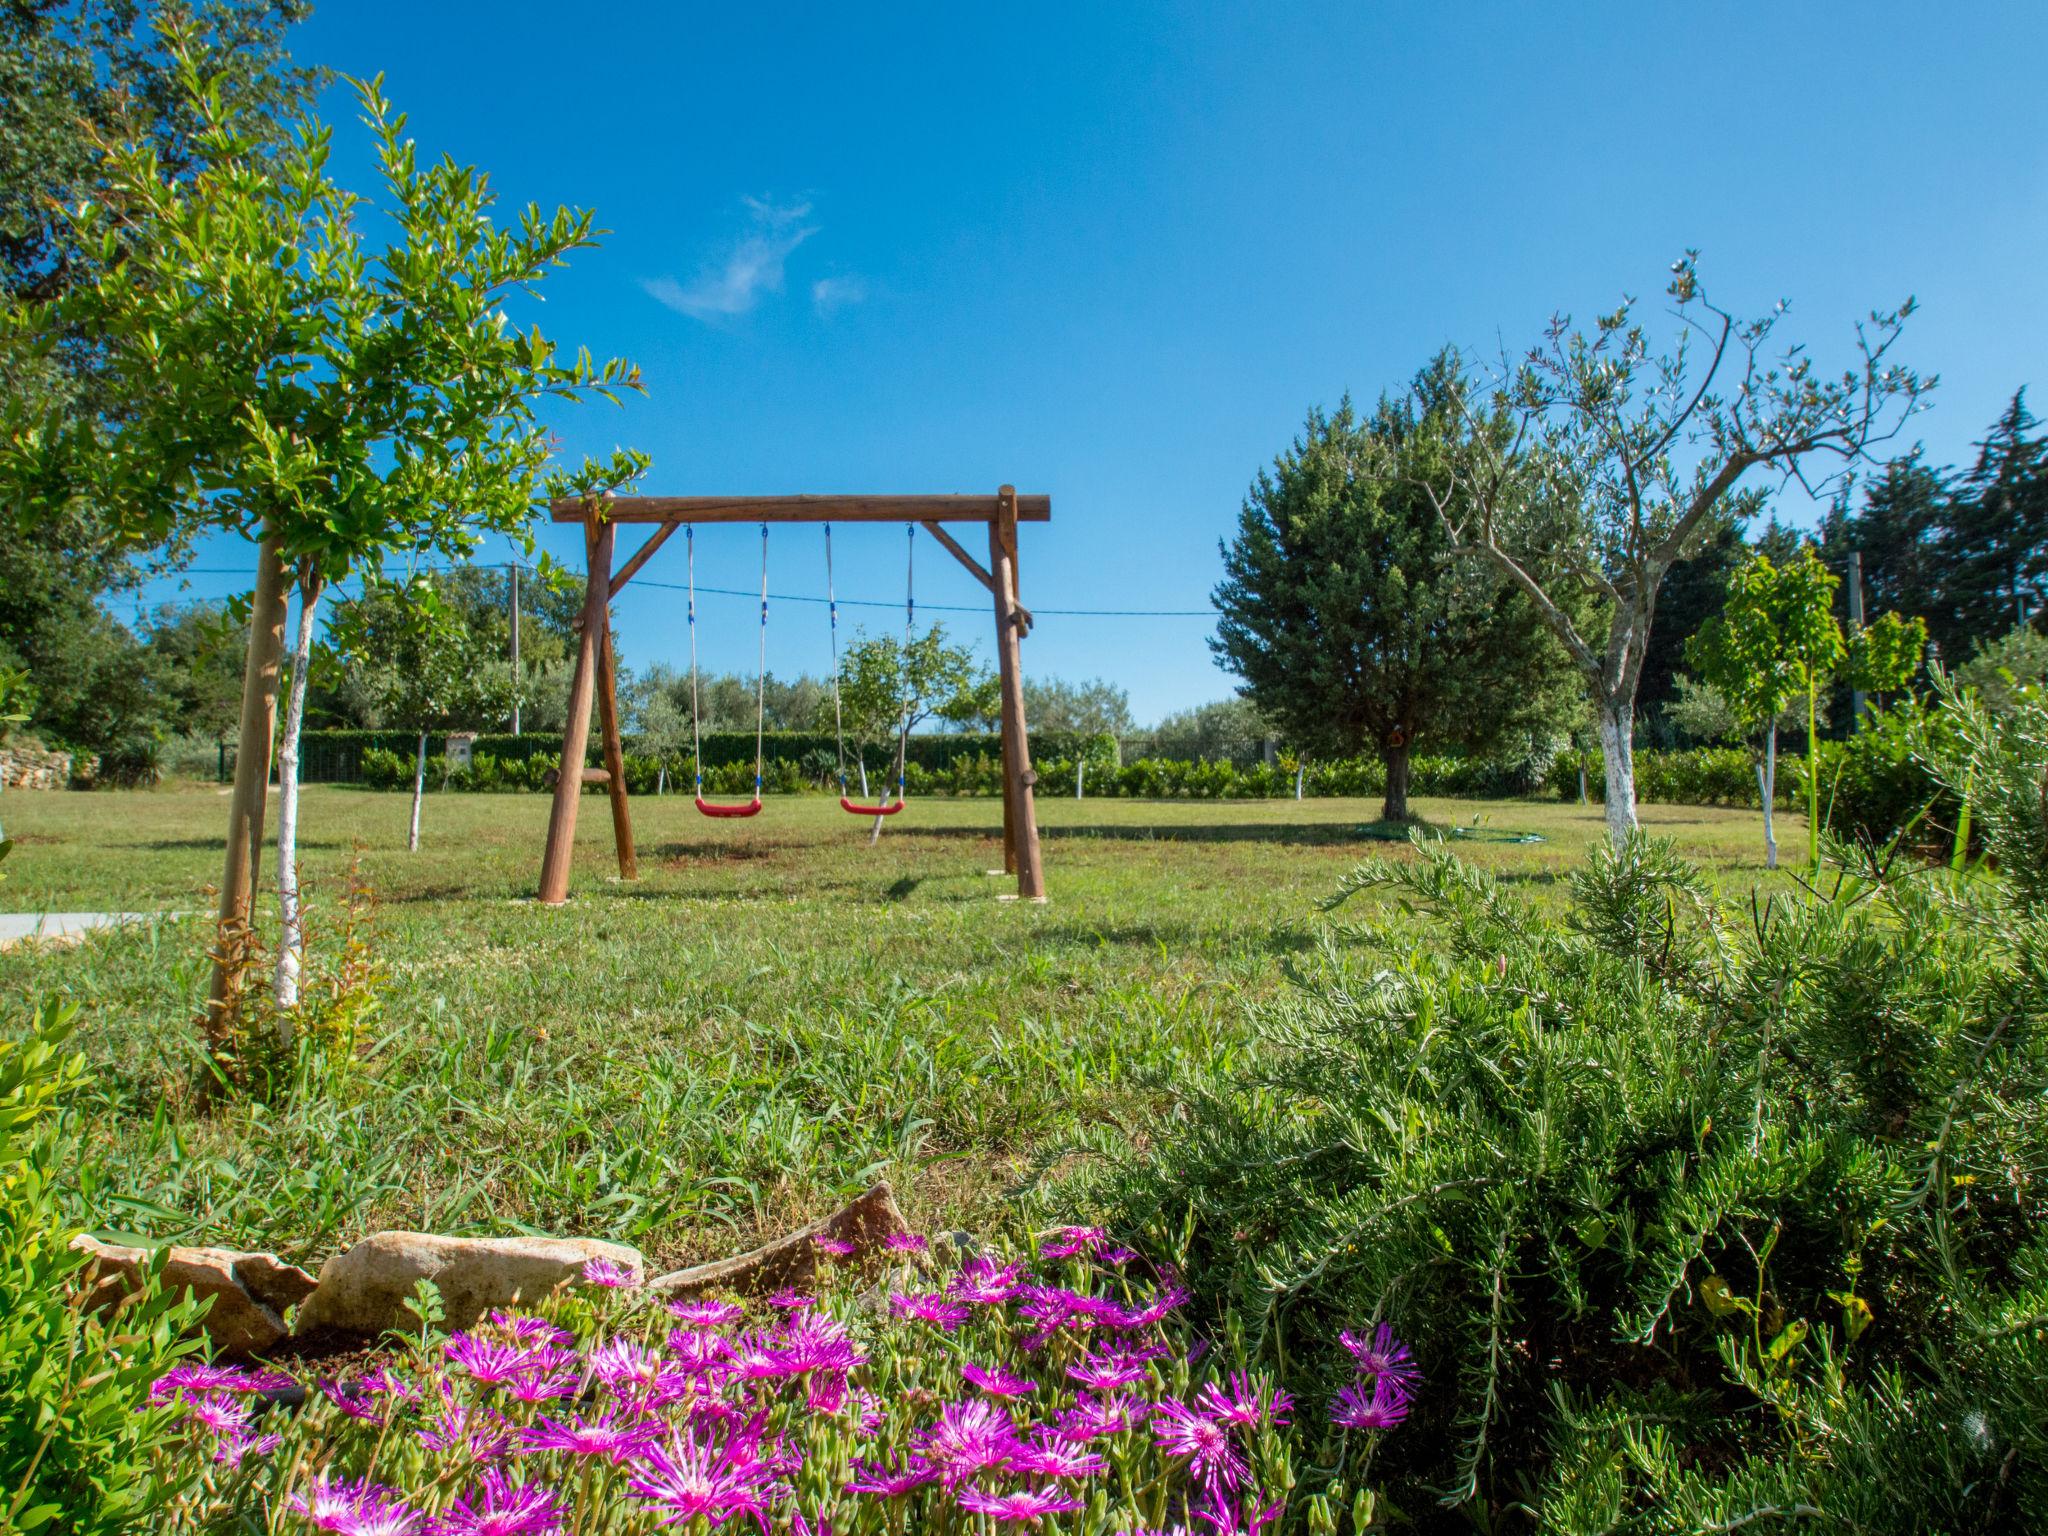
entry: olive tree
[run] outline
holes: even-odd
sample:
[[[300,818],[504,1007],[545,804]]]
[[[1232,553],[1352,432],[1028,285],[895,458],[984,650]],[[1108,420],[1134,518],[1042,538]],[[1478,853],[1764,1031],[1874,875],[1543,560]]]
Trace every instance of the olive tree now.
[[[1473,430],[1459,452],[1421,480],[1458,556],[1491,563],[1532,600],[1577,667],[1594,707],[1605,772],[1607,826],[1617,847],[1636,824],[1633,734],[1636,696],[1661,585],[1674,564],[1696,550],[1723,524],[1755,512],[1762,481],[1797,482],[1817,498],[1831,494],[1920,408],[1934,383],[1890,357],[1914,303],[1872,314],[1855,328],[1854,362],[1836,375],[1823,374],[1800,344],[1781,344],[1782,302],[1763,318],[1744,320],[1708,299],[1690,252],[1671,269],[1668,336],[1656,337],[1631,297],[1582,332],[1560,314],[1530,352],[1487,373],[1465,372],[1448,393],[1474,426],[1504,421],[1509,431]],[[1576,616],[1587,597],[1604,617],[1604,630]]]
[[[539,330],[514,323],[509,304],[596,235],[589,212],[528,206],[508,229],[493,220],[495,194],[483,173],[445,158],[424,164],[376,79],[355,86],[380,169],[380,198],[348,193],[329,176],[330,130],[304,117],[279,146],[272,123],[250,120],[197,65],[185,38],[168,42],[195,122],[191,168],[174,176],[146,140],[105,144],[97,194],[66,213],[76,239],[100,256],[90,278],[48,303],[16,302],[0,322],[0,342],[47,352],[83,339],[100,357],[106,404],[95,416],[35,411],[31,399],[10,399],[0,441],[0,486],[32,515],[55,517],[79,502],[103,508],[130,542],[156,546],[210,528],[239,533],[256,545],[255,578],[208,1027],[218,1045],[234,1010],[257,878],[288,602],[296,576],[301,660],[313,640],[312,612],[326,586],[400,551],[462,558],[487,531],[530,545],[530,520],[551,448],[535,410],[541,400],[639,384],[629,364],[564,358]],[[292,839],[280,837],[279,869],[285,921],[276,977],[280,1002],[295,1000],[299,941]],[[556,488],[593,491],[630,476],[643,461],[625,454]],[[297,699],[286,730],[282,797],[293,805]]]

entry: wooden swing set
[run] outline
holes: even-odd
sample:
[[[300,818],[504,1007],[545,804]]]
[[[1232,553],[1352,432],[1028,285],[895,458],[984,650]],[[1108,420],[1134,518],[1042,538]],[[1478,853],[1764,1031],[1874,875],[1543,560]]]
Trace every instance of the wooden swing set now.
[[[1007,484],[994,495],[805,495],[758,497],[678,497],[632,496],[557,500],[551,506],[553,521],[583,525],[588,573],[560,767],[556,779],[538,898],[551,907],[566,902],[577,814],[583,787],[601,783],[608,793],[620,879],[637,880],[619,717],[610,604],[677,529],[701,524],[762,523],[792,523],[823,523],[845,523],[902,523],[929,533],[992,595],[994,605],[1001,698],[1000,723],[1004,794],[1004,872],[1016,874],[1019,898],[1042,902],[1045,894],[1023,699],[1020,642],[1030,632],[1031,616],[1018,600],[1018,524],[1050,521],[1049,496],[1020,496]],[[622,524],[654,524],[654,531],[615,575],[612,570],[616,529]],[[986,569],[943,526],[950,523],[982,523],[989,532],[989,565]],[[739,806],[712,805],[702,799],[700,751],[698,806],[707,816],[753,815],[760,807],[760,732],[757,728],[756,790],[753,802]],[[893,814],[901,808],[903,736],[899,735],[897,801],[865,806],[842,798],[842,807],[861,815]],[[593,694],[600,726],[602,767],[585,768]],[[764,551],[762,673],[765,678],[766,568]],[[691,615],[694,659],[694,564]]]

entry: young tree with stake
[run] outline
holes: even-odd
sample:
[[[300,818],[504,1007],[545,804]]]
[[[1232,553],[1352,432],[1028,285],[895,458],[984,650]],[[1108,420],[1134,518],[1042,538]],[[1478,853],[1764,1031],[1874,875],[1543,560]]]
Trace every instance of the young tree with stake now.
[[[1785,306],[1746,322],[1707,299],[1690,252],[1675,265],[1668,291],[1676,334],[1660,351],[1629,298],[1584,334],[1561,315],[1518,365],[1503,359],[1497,378],[1461,378],[1451,395],[1473,426],[1462,451],[1421,481],[1459,556],[1490,562],[1532,599],[1584,678],[1595,710],[1606,778],[1606,820],[1617,846],[1636,826],[1633,735],[1636,694],[1662,582],[1674,563],[1698,548],[1722,521],[1746,517],[1758,504],[1752,478],[1794,480],[1822,499],[1918,410],[1935,382],[1890,359],[1912,305],[1873,314],[1856,328],[1857,363],[1832,379],[1821,374],[1799,344],[1772,354]],[[1606,617],[1604,637],[1575,617],[1575,600],[1592,596]],[[1510,426],[1505,435],[1475,429],[1498,418]]]
[[[485,532],[503,532],[530,548],[529,522],[550,447],[535,410],[540,400],[639,385],[627,363],[562,362],[541,332],[512,324],[506,305],[596,235],[588,212],[525,208],[513,229],[497,227],[488,179],[447,159],[424,166],[376,81],[356,85],[364,119],[376,143],[391,242],[372,249],[357,224],[365,203],[328,176],[329,130],[305,119],[281,148],[231,105],[174,36],[182,83],[198,123],[194,169],[171,177],[145,142],[106,145],[99,198],[68,211],[79,240],[103,256],[92,278],[49,304],[15,304],[0,325],[0,339],[46,350],[81,335],[102,354],[109,399],[97,418],[42,414],[12,400],[0,439],[0,484],[35,514],[54,516],[78,499],[106,509],[130,540],[154,545],[209,527],[237,532],[257,543],[256,573],[208,1030],[218,1048],[234,1012],[257,877],[290,579],[299,574],[301,663],[313,640],[312,611],[325,587],[398,551],[462,558]],[[296,999],[298,922],[295,879],[284,876],[285,926],[277,979],[280,1002]],[[639,461],[625,454],[561,489],[597,490],[631,476]],[[296,772],[286,772],[284,831],[295,828]],[[287,739],[283,766],[295,768],[295,741]],[[280,873],[296,856],[281,838]]]

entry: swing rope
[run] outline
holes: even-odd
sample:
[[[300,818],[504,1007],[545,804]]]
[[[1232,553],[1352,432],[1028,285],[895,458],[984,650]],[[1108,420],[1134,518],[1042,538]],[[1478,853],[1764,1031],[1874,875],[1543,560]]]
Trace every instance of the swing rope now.
[[[702,766],[701,718],[694,569],[694,525],[685,525],[688,575],[688,599],[687,608],[690,649],[694,784],[696,808],[705,815],[721,817],[743,817],[757,814],[762,807],[765,719],[765,650],[768,616],[768,523],[761,524],[762,544],[759,643],[757,662],[757,721],[754,790],[752,801],[739,805],[715,805],[705,800]]]
[[[830,523],[824,525],[828,604],[828,621],[831,637],[837,773],[841,807],[848,813],[866,816],[889,816],[901,811],[906,801],[906,753],[912,701],[906,693],[900,726],[896,763],[895,801],[891,803],[886,788],[879,804],[860,804],[851,800],[846,779],[840,657],[837,635],[837,612]],[[909,537],[906,570],[906,615],[903,654],[906,664],[914,628],[914,547],[916,524],[907,527]]]

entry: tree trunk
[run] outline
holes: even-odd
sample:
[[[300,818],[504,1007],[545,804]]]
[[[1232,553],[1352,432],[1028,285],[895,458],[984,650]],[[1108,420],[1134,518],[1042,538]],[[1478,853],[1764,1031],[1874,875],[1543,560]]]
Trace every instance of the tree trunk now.
[[[1776,869],[1778,865],[1778,847],[1775,837],[1774,820],[1777,726],[1774,718],[1767,730],[1765,758],[1758,771],[1763,811],[1767,869]]]
[[[282,1043],[288,1050],[292,1043],[291,1011],[297,1009],[303,956],[303,928],[296,854],[296,833],[300,777],[299,750],[315,616],[323,584],[317,572],[309,572],[301,584],[301,607],[293,654],[293,665],[278,753],[279,803],[277,858],[280,924],[274,983]]]
[[[1602,751],[1605,785],[1605,820],[1611,844],[1618,849],[1637,826],[1632,736],[1633,728],[1633,698],[1625,700],[1602,700],[1598,709],[1598,732]]]
[[[219,899],[213,972],[204,1024],[211,1047],[223,1047],[237,1008],[260,856],[286,616],[287,580],[276,536],[267,529],[260,543],[245,669],[229,827]]]
[[[426,766],[428,735],[422,730],[418,737],[415,778],[413,787],[407,848],[409,852],[417,851],[420,839],[421,812]]]
[[[1405,821],[1408,817],[1408,799],[1411,770],[1410,748],[1405,742],[1401,745],[1384,748],[1382,752],[1386,783],[1381,820],[1389,822]]]

